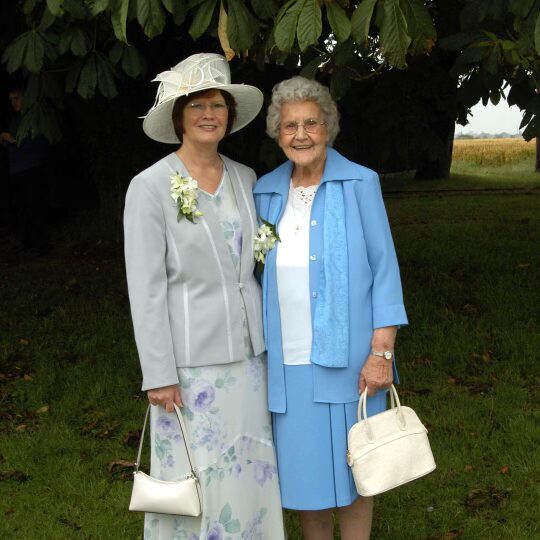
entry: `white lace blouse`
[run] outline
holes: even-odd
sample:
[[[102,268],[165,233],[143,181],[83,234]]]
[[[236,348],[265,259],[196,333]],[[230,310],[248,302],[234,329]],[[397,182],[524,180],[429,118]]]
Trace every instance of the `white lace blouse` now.
[[[278,225],[278,233],[282,242],[277,243],[277,281],[280,310],[283,352],[284,363],[290,365],[301,365],[310,363],[312,340],[312,327],[309,288],[309,242],[311,222],[310,217],[312,204],[318,185],[294,188],[291,181],[288,199],[284,213]]]

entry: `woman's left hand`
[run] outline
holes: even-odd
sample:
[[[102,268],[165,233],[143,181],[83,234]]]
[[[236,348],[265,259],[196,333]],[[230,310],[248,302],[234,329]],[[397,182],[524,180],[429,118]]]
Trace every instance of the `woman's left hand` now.
[[[359,379],[359,390],[361,394],[367,386],[369,396],[373,396],[378,391],[389,387],[393,381],[393,371],[392,366],[393,362],[377,356],[370,354],[363,367]]]
[[[370,354],[365,362],[360,374],[359,381],[359,390],[361,394],[367,386],[369,396],[373,395],[378,391],[389,387],[393,381],[393,360],[387,360],[383,357]],[[397,332],[397,326],[388,326],[374,329],[371,343],[372,351],[393,351]]]

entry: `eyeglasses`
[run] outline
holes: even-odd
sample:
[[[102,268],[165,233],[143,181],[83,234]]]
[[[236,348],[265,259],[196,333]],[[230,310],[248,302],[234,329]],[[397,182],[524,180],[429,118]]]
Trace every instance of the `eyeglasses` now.
[[[306,119],[303,123],[293,122],[293,121],[282,124],[279,127],[282,132],[288,135],[292,135],[297,133],[299,126],[302,126],[307,133],[314,134],[320,131],[320,126],[328,124],[326,121],[319,121],[316,119],[312,118],[310,119]]]
[[[188,104],[188,109],[197,114],[202,114],[206,111],[207,107],[210,108],[211,112],[218,114],[224,114],[228,108],[226,104],[221,102],[211,103],[207,105],[201,102],[193,102]]]

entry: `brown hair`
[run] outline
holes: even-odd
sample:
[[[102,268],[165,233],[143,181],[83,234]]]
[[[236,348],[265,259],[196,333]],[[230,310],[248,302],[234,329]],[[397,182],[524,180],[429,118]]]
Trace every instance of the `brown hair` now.
[[[236,100],[230,93],[216,88],[211,89],[198,91],[191,94],[179,97],[175,102],[172,113],[172,119],[175,132],[180,142],[183,142],[183,111],[187,104],[193,100],[203,95],[215,92],[219,92],[224,99],[228,110],[228,120],[225,135],[227,135],[231,132],[236,116]]]

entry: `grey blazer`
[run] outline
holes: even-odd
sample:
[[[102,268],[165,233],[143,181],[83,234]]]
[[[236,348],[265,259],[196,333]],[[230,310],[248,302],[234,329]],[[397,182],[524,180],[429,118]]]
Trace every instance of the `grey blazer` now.
[[[187,175],[187,170],[176,154],[171,153],[133,178],[127,193],[124,216],[125,255],[129,296],[135,336],[143,375],[143,390],[170,385],[178,382],[176,367],[201,366],[231,363],[245,358],[243,323],[247,319],[253,352],[257,356],[265,350],[261,316],[262,312],[260,287],[254,277],[253,239],[256,233],[257,223],[252,191],[256,176],[253,170],[226,157],[221,156],[228,171],[242,222],[243,244],[239,279],[212,205],[199,197],[199,209],[205,214],[194,224],[186,219],[177,222],[177,210],[170,194],[170,176],[176,172]]]

